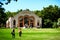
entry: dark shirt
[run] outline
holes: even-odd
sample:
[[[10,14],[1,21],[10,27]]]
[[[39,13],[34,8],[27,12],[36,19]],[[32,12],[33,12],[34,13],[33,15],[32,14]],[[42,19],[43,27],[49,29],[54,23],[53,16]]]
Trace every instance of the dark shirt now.
[[[15,36],[15,32],[11,32],[12,35]]]
[[[20,31],[19,34],[20,38],[22,34],[22,31]]]

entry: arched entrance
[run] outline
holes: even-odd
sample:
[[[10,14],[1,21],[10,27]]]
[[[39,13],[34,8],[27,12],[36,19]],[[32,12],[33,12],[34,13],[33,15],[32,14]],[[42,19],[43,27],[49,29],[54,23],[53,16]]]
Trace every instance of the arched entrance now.
[[[30,27],[34,27],[35,23],[33,22],[35,22],[35,18],[32,16],[30,16],[29,20],[30,18]]]
[[[19,27],[24,27],[25,25],[25,24],[29,27],[34,27],[34,23],[35,19],[33,16],[24,15],[26,16],[21,16],[18,18],[18,22],[19,26],[18,24]]]
[[[13,20],[13,27],[14,29],[16,25],[16,21],[14,20]]]
[[[24,25],[24,20],[23,16],[20,16],[18,19],[18,27],[23,27]]]
[[[25,16],[24,17],[24,24],[28,24],[29,26],[29,16],[27,15]]]

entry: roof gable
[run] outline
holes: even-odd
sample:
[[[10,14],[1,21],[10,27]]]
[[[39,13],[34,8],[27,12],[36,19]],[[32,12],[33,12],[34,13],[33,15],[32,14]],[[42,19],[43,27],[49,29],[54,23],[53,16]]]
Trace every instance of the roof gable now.
[[[35,13],[31,11],[24,10],[20,12],[16,15],[14,17],[24,16],[27,15],[37,17],[39,18]]]

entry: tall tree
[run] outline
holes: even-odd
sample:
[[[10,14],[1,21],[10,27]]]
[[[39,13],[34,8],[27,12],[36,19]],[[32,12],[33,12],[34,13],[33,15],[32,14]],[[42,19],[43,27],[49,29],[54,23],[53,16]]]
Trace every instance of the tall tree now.
[[[0,27],[2,27],[6,25],[6,21],[7,17],[5,16],[7,16],[5,12],[4,13],[5,9],[1,7],[3,6],[2,5],[6,4],[6,5],[11,2],[12,0],[7,0],[7,3],[6,0],[1,0],[0,3]],[[17,1],[18,0],[14,0],[13,1]],[[5,3],[2,2],[5,1]]]
[[[0,27],[5,26],[6,20],[6,14],[4,13],[5,9],[1,7],[0,8]]]
[[[45,28],[46,26],[49,27],[49,25],[53,25],[54,23],[57,23],[58,18],[60,18],[60,8],[58,6],[55,5],[55,6],[49,5],[48,7],[44,7],[43,10],[41,10],[41,14],[43,14],[42,20],[43,19],[43,25]],[[50,20],[50,22],[47,22],[47,19]],[[48,25],[48,24],[50,24]],[[46,20],[46,21],[45,21]],[[46,23],[45,22],[46,22]],[[44,24],[45,23],[45,24]],[[52,23],[52,24],[51,23]],[[45,26],[44,25],[45,25]]]
[[[12,12],[8,11],[7,13],[6,11],[7,19],[10,17],[12,17],[16,15],[18,13],[16,12]]]

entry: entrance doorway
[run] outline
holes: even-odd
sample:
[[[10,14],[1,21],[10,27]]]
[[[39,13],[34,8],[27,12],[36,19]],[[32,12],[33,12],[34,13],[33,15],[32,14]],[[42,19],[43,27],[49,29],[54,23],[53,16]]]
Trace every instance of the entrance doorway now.
[[[27,15],[25,18],[24,16],[24,26],[25,24],[29,25],[29,19]]]
[[[20,27],[25,27],[26,24],[27,26],[28,27],[34,27],[34,22],[35,20],[33,16],[30,16],[26,15],[24,16],[20,16],[18,19],[19,28]]]

